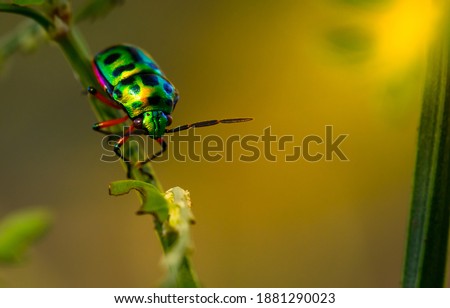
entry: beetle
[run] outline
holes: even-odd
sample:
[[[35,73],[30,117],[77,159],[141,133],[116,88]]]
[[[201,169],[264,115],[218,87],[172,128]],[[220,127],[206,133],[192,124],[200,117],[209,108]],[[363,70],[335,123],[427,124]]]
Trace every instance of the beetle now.
[[[92,62],[92,68],[98,83],[107,96],[104,95],[93,86],[88,87],[88,92],[100,101],[109,106],[116,109],[121,109],[127,114],[123,117],[93,124],[93,129],[106,134],[111,134],[105,128],[121,124],[130,119],[132,123],[127,132],[114,144],[114,151],[121,159],[126,160],[121,152],[121,148],[133,132],[140,131],[152,138],[161,146],[161,150],[154,154],[138,165],[141,166],[161,155],[167,150],[167,144],[162,135],[188,129],[194,127],[201,127],[215,125],[221,123],[235,123],[249,121],[253,118],[240,118],[202,121],[195,123],[182,125],[171,129],[167,128],[172,122],[172,115],[179,98],[178,92],[150,55],[136,46],[122,44],[110,47],[96,54]]]

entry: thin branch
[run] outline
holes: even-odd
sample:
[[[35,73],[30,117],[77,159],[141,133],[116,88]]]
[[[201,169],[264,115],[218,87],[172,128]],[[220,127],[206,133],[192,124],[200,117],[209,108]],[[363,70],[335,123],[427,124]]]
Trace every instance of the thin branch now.
[[[60,47],[84,88],[98,85],[91,67],[91,60],[92,58],[84,41],[74,25],[64,23],[71,18],[58,18],[57,14],[55,20],[56,24],[52,24],[48,19],[36,11],[28,8],[12,5],[0,4],[0,11],[14,13],[26,16],[38,22],[49,34],[50,38],[56,42]],[[183,223],[181,234],[178,229],[169,228],[170,232],[165,231],[165,225],[171,222],[161,221],[157,219],[155,222],[155,228],[162,245],[165,255],[169,258],[168,266],[173,278],[169,279],[171,286],[183,287],[181,286],[194,287],[199,285],[189,257],[190,243],[189,228]],[[132,165],[131,176],[138,183],[146,182],[153,185],[154,189],[162,193],[163,189],[154,172],[150,164],[147,164],[139,169]],[[92,97],[90,97],[91,105],[98,121],[104,121],[110,119],[120,117],[120,111],[109,107],[97,101]],[[131,160],[136,161],[141,155],[143,150],[136,146],[130,145],[129,147]],[[146,200],[141,196],[142,204]],[[58,12],[57,7],[53,12]],[[156,202],[153,198],[150,202]]]
[[[28,7],[21,6],[13,4],[0,4],[0,12],[6,12],[20,15],[25,16],[32,19],[42,26],[47,32],[51,31],[54,26],[54,25],[51,20],[50,20],[42,14],[39,12],[35,10]]]

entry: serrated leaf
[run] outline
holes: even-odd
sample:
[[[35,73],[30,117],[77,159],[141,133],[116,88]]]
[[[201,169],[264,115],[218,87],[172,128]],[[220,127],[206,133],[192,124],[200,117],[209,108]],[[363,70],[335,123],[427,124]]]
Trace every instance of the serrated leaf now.
[[[26,251],[33,243],[44,235],[48,230],[52,221],[51,216],[47,211],[34,209],[15,213],[8,216],[0,222],[0,262],[9,263],[15,263],[21,261]]]
[[[127,194],[133,189],[139,191],[143,198],[143,201],[140,210],[136,213],[141,214],[152,214],[156,216],[161,222],[165,221],[168,217],[169,213],[169,205],[163,194],[154,186],[145,182],[134,180],[122,180],[111,183],[109,189],[111,195],[117,196]]]

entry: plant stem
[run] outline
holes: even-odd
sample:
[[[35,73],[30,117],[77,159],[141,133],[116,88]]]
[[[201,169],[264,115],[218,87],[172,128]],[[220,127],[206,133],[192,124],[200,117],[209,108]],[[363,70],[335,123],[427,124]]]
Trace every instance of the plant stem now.
[[[194,272],[192,262],[189,256],[185,254],[182,259],[181,264],[176,275],[176,279],[175,286],[178,287],[195,288],[200,286],[197,277],[196,273]],[[159,239],[165,255],[167,255],[174,246],[177,239],[173,239],[169,236],[164,234],[163,229],[163,224],[156,219],[155,220],[155,229]],[[170,268],[167,270],[171,270]]]
[[[32,19],[43,27],[51,38],[60,46],[64,54],[71,65],[83,87],[93,86],[97,86],[97,82],[91,68],[91,57],[85,44],[75,26],[66,24],[56,16],[53,18],[54,22],[36,10],[26,7],[10,4],[0,4],[0,12],[7,12],[25,16]],[[141,168],[132,167],[131,175],[133,179],[144,181],[154,185],[163,193],[162,185],[159,182],[150,164],[147,164]],[[97,101],[91,97],[89,97],[94,112],[99,122],[114,118],[121,117],[120,112],[112,109]],[[130,145],[131,160],[143,156],[141,151],[134,145]],[[64,20],[71,20],[64,15]],[[127,164],[123,163],[125,170]]]
[[[91,68],[89,57],[82,45],[79,37],[72,32],[68,32],[67,35],[59,37],[56,41],[62,49],[65,55],[80,78],[80,82],[86,87],[89,85],[96,84]],[[176,286],[181,287],[198,287],[198,286],[190,259],[184,255],[182,264],[177,275],[180,279],[177,279]],[[163,189],[151,167],[148,163],[144,168],[153,176],[149,179],[147,174],[136,168],[132,174],[134,179],[148,182],[155,185],[162,193]],[[99,121],[103,121],[107,119],[118,118],[117,111],[97,103],[93,107]],[[156,219],[154,221],[156,231],[162,245],[164,253],[167,253],[173,245],[173,243],[169,243],[162,232],[162,222]],[[135,149],[132,153],[132,157],[138,157],[139,155]]]
[[[65,55],[78,77],[84,88],[97,84],[91,68],[90,56],[79,34],[73,25],[68,32],[64,33],[64,35],[59,35],[54,39],[62,49]],[[163,193],[162,185],[159,182],[149,163],[141,169],[137,168],[133,168],[132,175],[133,179],[144,181],[154,185]],[[96,115],[99,122],[115,118],[121,117],[120,111],[115,110],[103,104],[98,102],[91,97],[92,107]],[[131,153],[131,158],[139,157],[139,149],[135,148],[132,148]],[[123,164],[125,169],[127,165]],[[151,177],[148,176],[150,173]]]
[[[415,175],[409,226],[409,230],[403,280],[403,287],[443,287],[445,280],[445,271],[449,229],[450,201],[450,97],[449,39],[447,31],[443,31],[430,49],[418,139],[418,146]]]
[[[55,19],[55,24],[40,13],[32,9],[15,5],[7,4],[0,4],[0,12],[9,12],[25,16],[31,18],[43,27],[47,31],[49,35],[60,47],[84,88],[91,86],[97,86],[98,84],[91,68],[91,57],[84,41],[74,25],[66,25],[63,20],[70,20],[70,18]],[[189,256],[183,255],[181,265],[177,273],[176,287],[199,287]],[[158,180],[150,164],[146,164],[141,168],[136,168],[132,165],[131,177],[136,180],[146,182],[153,185],[162,193],[164,192],[162,186]],[[91,97],[89,97],[94,112],[99,122],[115,118],[121,117],[120,111],[110,108]],[[170,251],[174,244],[163,232],[163,223],[155,218],[155,229],[163,248],[165,255]],[[143,151],[136,145],[129,146],[130,152],[130,159],[136,162],[138,157],[142,157]],[[124,169],[128,167],[123,163]]]
[[[53,27],[53,23],[43,15],[35,10],[32,9],[27,7],[11,4],[0,4],[0,11],[2,12],[6,12],[21,15],[28,17],[32,19],[42,26],[47,32],[51,31]]]

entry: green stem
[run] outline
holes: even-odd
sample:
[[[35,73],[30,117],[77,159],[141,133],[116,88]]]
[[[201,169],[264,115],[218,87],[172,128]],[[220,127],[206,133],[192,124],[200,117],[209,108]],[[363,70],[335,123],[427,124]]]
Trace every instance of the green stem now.
[[[90,58],[82,44],[80,37],[72,32],[68,32],[67,35],[59,36],[56,41],[62,49],[65,55],[71,64],[72,68],[76,71],[81,83],[86,87],[89,85],[96,84],[95,78],[91,69]],[[184,287],[196,287],[198,286],[190,259],[185,255],[183,261],[178,273],[177,286]],[[144,172],[140,169],[135,168],[132,174],[134,179],[144,181],[154,185],[162,192],[163,189],[151,167],[148,163],[144,168]],[[92,105],[99,121],[103,121],[107,119],[118,118],[118,111],[112,109],[97,102]],[[163,248],[164,254],[169,251],[173,243],[168,242],[162,231],[162,222],[155,220],[155,228]],[[131,157],[139,157],[139,153],[133,151]],[[147,172],[151,174],[152,178],[148,178]]]
[[[77,75],[84,88],[87,88],[88,86],[97,85],[97,82],[91,68],[91,58],[80,36],[75,27],[71,27],[69,31],[54,38],[55,42],[57,42]],[[162,192],[164,191],[162,187],[149,163],[141,169],[132,167],[132,178],[138,180],[144,181],[154,185]],[[119,111],[113,109],[99,102],[92,98],[90,98],[92,107],[96,115],[99,122],[114,118],[118,118],[122,116]],[[131,149],[131,158],[142,156],[137,147]],[[123,164],[125,169],[127,165]]]
[[[28,17],[32,19],[42,26],[47,32],[51,31],[53,27],[53,25],[52,21],[48,19],[43,15],[37,11],[30,8],[13,4],[0,4],[0,12],[6,12],[21,15]]]
[[[84,88],[94,85],[97,86],[97,82],[91,68],[91,57],[83,40],[75,27],[64,23],[62,18],[55,24],[40,13],[30,8],[7,4],[0,4],[0,12],[9,12],[26,16],[32,19],[38,23],[47,31],[49,35],[60,47]],[[181,287],[197,287],[199,286],[189,257],[185,255],[178,270],[176,286]],[[157,187],[159,191],[163,192],[162,186],[158,180],[150,164],[147,164],[141,168],[132,167],[131,175],[133,179],[149,183]],[[90,97],[90,101],[94,112],[99,122],[122,116],[119,111],[110,108]],[[169,240],[163,233],[163,223],[155,218],[155,228],[163,248],[164,253],[169,252],[174,243]],[[139,157],[143,157],[143,150],[136,147],[130,146],[130,152],[132,161]],[[127,166],[123,163],[125,170]]]
[[[91,69],[90,58],[86,52],[86,47],[84,49],[78,36],[71,32],[66,34],[68,35],[60,36],[56,41],[62,49],[65,55],[71,64],[72,68],[76,71],[81,83],[86,87],[89,85],[96,84],[96,82]],[[186,256],[184,256],[183,261],[178,273],[177,286],[184,287],[196,287],[199,285],[196,281],[195,274],[192,269],[191,260]],[[94,110],[97,115],[98,120],[101,121],[112,118],[116,118],[120,116],[113,113],[118,113],[117,111],[97,103],[98,104],[93,104]],[[155,174],[151,168],[151,166],[146,166],[147,172],[151,170],[152,178],[149,180],[146,174],[139,169],[135,169],[133,173],[133,179],[149,182],[157,187],[161,191],[163,191],[161,185],[157,179]],[[172,246],[173,243],[169,243],[161,231],[162,229],[162,222],[155,220],[155,228],[163,248],[164,253],[168,252]]]
[[[69,62],[76,73],[78,78],[84,87],[98,85],[91,68],[90,57],[88,50],[76,29],[75,26],[65,24],[62,19],[69,20],[71,18],[55,19],[55,24],[49,19],[39,12],[30,8],[11,4],[0,4],[0,12],[7,12],[22,15],[31,18],[43,27],[48,33],[51,38],[60,46]],[[144,181],[154,185],[163,193],[162,185],[159,182],[150,164],[146,164],[143,168],[138,168],[132,167],[131,175],[133,179]],[[99,122],[104,121],[108,119],[117,118],[121,116],[119,112],[102,104],[90,97],[91,104],[94,112]],[[139,157],[143,157],[142,152],[135,146],[130,149],[132,159]],[[125,170],[127,165],[123,164]]]
[[[200,287],[200,283],[198,281],[197,276],[193,268],[192,261],[190,257],[185,254],[182,259],[181,264],[177,271],[176,278],[177,281],[175,283],[176,287],[195,288]],[[172,248],[173,248],[175,243],[179,238],[175,237],[171,237],[170,234],[165,235],[163,231],[163,224],[155,218],[155,229],[159,239],[165,255],[167,255]],[[170,268],[167,270],[171,270]]]
[[[424,94],[422,112],[418,140],[418,149],[416,161],[415,179],[412,197],[412,201],[403,282],[403,287],[443,287],[445,282],[445,271],[449,229],[450,201],[450,94],[449,42],[448,33],[444,31],[430,50]]]

